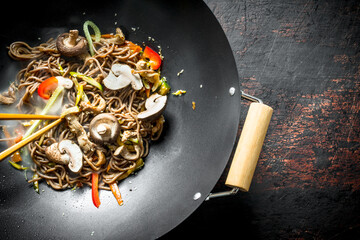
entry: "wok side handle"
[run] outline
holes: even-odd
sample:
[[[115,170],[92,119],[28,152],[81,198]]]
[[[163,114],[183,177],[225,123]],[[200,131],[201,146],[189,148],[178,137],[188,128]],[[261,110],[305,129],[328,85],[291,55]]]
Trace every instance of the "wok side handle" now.
[[[248,111],[242,131],[235,152],[225,184],[228,186],[238,189],[245,192],[249,191],[250,186],[258,160],[264,141],[271,118],[273,112],[272,108],[255,99],[257,102],[251,103],[250,107]]]
[[[205,201],[215,198],[235,195],[240,190],[245,192],[249,191],[250,186],[265,137],[270,121],[273,112],[272,108],[264,104],[262,100],[253,96],[247,94],[241,91],[241,97],[253,102],[250,106],[245,121],[235,152],[225,184],[233,189],[232,190],[215,193],[211,193],[206,197]]]

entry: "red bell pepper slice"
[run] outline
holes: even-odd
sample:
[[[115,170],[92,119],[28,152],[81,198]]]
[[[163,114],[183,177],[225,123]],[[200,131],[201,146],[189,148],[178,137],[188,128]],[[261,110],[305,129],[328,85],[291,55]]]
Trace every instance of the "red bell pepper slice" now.
[[[121,194],[118,186],[116,182],[113,183],[109,185],[111,190],[117,201],[120,206],[123,205],[123,202]]]
[[[156,52],[150,48],[146,46],[143,53],[143,57],[148,58],[150,62],[151,67],[153,70],[157,70],[160,66],[162,62],[160,55]]]
[[[58,85],[58,79],[55,77],[51,77],[45,80],[39,85],[38,90],[38,94],[41,98],[46,99],[46,100],[50,98],[53,92],[54,92]]]
[[[95,207],[99,208],[100,204],[101,204],[99,196],[98,187],[98,181],[99,177],[98,173],[92,173],[92,199],[93,203],[95,206]]]

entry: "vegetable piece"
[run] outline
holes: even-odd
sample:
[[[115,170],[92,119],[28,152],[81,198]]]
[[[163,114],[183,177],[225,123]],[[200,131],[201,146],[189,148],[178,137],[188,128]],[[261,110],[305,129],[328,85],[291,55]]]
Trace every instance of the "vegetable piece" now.
[[[98,167],[106,163],[107,162],[106,159],[104,152],[101,152],[103,151],[98,149],[96,150],[97,160],[98,158],[97,162],[94,164],[97,168]]]
[[[16,163],[12,161],[9,161],[10,164],[15,168],[19,170],[27,170],[28,168],[29,167],[25,167]]]
[[[70,114],[79,113],[80,111],[79,107],[77,106],[73,106],[75,107],[71,107],[66,109],[61,113],[60,118],[64,118],[66,115]]]
[[[114,36],[115,35],[111,33],[109,34],[101,34],[101,38],[105,38],[105,39],[109,38],[113,38]]]
[[[16,135],[17,135],[15,139],[14,140],[15,143],[17,143],[21,141],[23,137],[23,133],[21,133],[18,129],[16,130],[15,131]]]
[[[152,90],[153,92],[158,91],[158,93],[161,95],[165,95],[169,93],[167,92],[169,92],[171,88],[167,82],[167,81],[166,77],[162,77],[161,79],[155,82],[152,88]]]
[[[136,52],[141,52],[142,50],[141,46],[138,45],[130,41],[126,41],[126,45],[130,48],[131,51]]]
[[[62,86],[58,86],[53,93],[48,101],[46,105],[40,114],[43,115],[47,114],[50,109],[53,105],[60,94],[64,89],[64,87]],[[42,120],[36,120],[23,136],[23,140],[31,135],[37,128],[40,124]]]
[[[170,87],[167,82],[168,81],[162,81],[160,86],[160,90],[159,88],[158,93],[161,95],[167,95],[171,88]]]
[[[45,80],[39,85],[38,90],[38,94],[41,98],[46,99],[46,100],[50,98],[52,94],[59,85],[63,86],[64,88],[68,89],[72,88],[73,85],[73,81],[67,78],[65,78],[61,76],[56,76],[58,77],[51,77]]]
[[[70,140],[66,139],[64,139],[59,143],[58,147],[60,152],[64,155],[68,155],[69,161],[68,166],[71,171],[75,173],[79,173],[81,170],[83,166],[83,154],[80,148],[77,144]]]
[[[101,35],[101,37],[106,36],[106,38],[102,39],[104,41],[110,44],[114,44],[121,45],[125,43],[125,36],[120,28],[116,28],[116,33],[115,35],[111,34]]]
[[[11,154],[11,158],[13,162],[18,162],[22,161],[22,158],[19,151],[16,151],[12,156]]]
[[[143,53],[143,57],[148,58],[150,62],[151,67],[153,70],[157,70],[160,66],[162,61],[160,55],[152,49],[150,47],[146,46]]]
[[[145,106],[146,110],[142,112],[140,112],[137,116],[139,120],[149,121],[157,119],[162,113],[164,110],[166,106],[167,102],[167,96],[154,93],[147,100],[146,98]]]
[[[83,93],[84,93],[83,89],[83,85],[81,84],[80,83],[77,91],[77,92],[75,104],[75,106],[78,106],[79,103],[82,98]]]
[[[166,77],[162,77],[162,78],[154,82],[154,83],[151,90],[154,92],[157,91],[162,83],[162,81],[166,81]]]
[[[81,55],[86,52],[87,48],[87,43],[86,39],[78,34],[78,30],[70,30],[69,33],[64,33],[59,36],[56,41],[56,46],[60,53],[65,56],[71,57]]]
[[[172,93],[172,95],[178,96],[182,96],[181,95],[186,93],[186,90],[177,90],[177,91]]]
[[[35,191],[39,194],[39,182],[38,181],[34,181],[33,183],[33,187]],[[36,179],[39,178],[38,174],[36,173],[35,172],[32,178],[32,179]]]
[[[134,145],[133,145],[135,152],[130,152],[126,145],[123,145],[117,148],[114,153],[114,156],[120,156],[120,155],[125,159],[130,161],[134,161],[140,158],[141,154],[141,149],[139,145],[140,144],[136,144]]]
[[[14,140],[12,140],[12,137],[9,132],[6,126],[2,126],[3,131],[5,136],[7,139],[11,139],[11,140],[8,141],[8,147],[10,147],[16,143]],[[12,162],[18,162],[22,161],[22,158],[19,151],[16,151],[12,156],[11,154],[11,158]]]
[[[102,113],[93,118],[90,123],[89,128],[90,135],[92,140],[97,143],[102,144],[110,143],[116,141],[120,133],[121,126],[120,125],[117,118],[114,115],[110,113]]]
[[[103,88],[101,84],[94,79],[83,74],[76,72],[70,72],[70,75],[74,77],[79,78],[96,87],[102,91],[103,91]]]
[[[98,94],[96,93],[94,97],[93,95],[93,99],[92,102],[88,101],[82,101],[80,104],[80,108],[85,112],[90,112],[96,115],[101,113],[105,110],[106,106],[106,102],[105,99]]]
[[[81,149],[85,154],[95,151],[95,144],[89,140],[87,133],[82,125],[79,121],[79,117],[77,115],[73,114],[70,114],[65,117],[66,121],[67,120],[70,131],[76,135],[77,139],[77,141]]]
[[[134,90],[138,90],[142,89],[143,85],[141,78],[139,74],[133,74],[132,71],[131,67],[126,64],[114,64],[111,68],[111,70],[108,75],[103,81],[104,85],[109,89],[113,90],[117,90],[125,87],[131,84],[131,85]]]
[[[96,24],[89,20],[85,22],[83,26],[83,30],[86,38],[87,39],[90,52],[90,53],[92,57],[95,53],[94,50],[93,43],[88,27],[90,26],[93,30],[95,34],[95,42],[99,42],[101,37],[101,33],[99,29],[96,25]]]
[[[58,67],[61,75],[64,75],[65,72],[63,68],[60,63],[58,63]]]
[[[80,84],[78,83],[77,78],[73,77],[72,79],[73,83],[74,81],[75,87],[77,90],[78,92],[80,89],[81,88],[83,89],[83,85],[82,87],[79,86],[83,84]],[[89,100],[87,96],[84,91],[82,90],[83,92],[81,96],[80,96],[82,101],[89,102]]]
[[[100,204],[101,204],[99,196],[98,185],[98,181],[99,177],[98,173],[92,173],[92,199],[93,203],[95,206],[95,207],[99,208]]]
[[[53,143],[49,146],[45,148],[45,154],[48,160],[55,163],[65,165],[69,164],[70,158],[71,157],[67,154],[62,154],[62,153],[59,148],[59,143],[55,142],[56,143]]]
[[[116,182],[113,183],[109,185],[111,190],[117,201],[120,206],[124,205],[123,204],[123,200],[118,186]]]
[[[146,88],[145,91],[147,99],[148,97],[149,99],[150,95],[151,90]]]
[[[70,140],[66,139],[64,139],[58,143],[56,142],[45,148],[45,154],[48,160],[58,164],[67,165],[72,172],[77,173],[82,169],[83,163],[83,156],[82,152],[80,148],[77,144]]]
[[[53,92],[54,92],[58,85],[58,81],[56,77],[51,77],[45,80],[39,85],[38,90],[38,94],[41,98],[45,99],[49,99],[51,96]]]

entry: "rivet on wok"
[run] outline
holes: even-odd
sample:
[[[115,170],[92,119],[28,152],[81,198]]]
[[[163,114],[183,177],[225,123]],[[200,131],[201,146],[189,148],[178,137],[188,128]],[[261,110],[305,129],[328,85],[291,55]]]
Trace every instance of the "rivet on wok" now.
[[[196,200],[197,200],[201,197],[201,193],[199,192],[198,192],[194,194],[193,199]]]

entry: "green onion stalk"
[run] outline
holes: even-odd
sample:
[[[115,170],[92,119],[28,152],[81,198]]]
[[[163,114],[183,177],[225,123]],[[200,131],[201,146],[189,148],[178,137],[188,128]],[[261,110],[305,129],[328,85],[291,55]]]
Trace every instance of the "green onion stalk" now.
[[[46,105],[40,114],[41,115],[46,115],[49,111],[59,96],[60,94],[64,89],[64,87],[62,86],[58,86],[53,93],[49,99]],[[36,120],[32,125],[27,131],[24,135],[22,139],[24,139],[30,136],[38,127],[42,121],[43,120]]]
[[[89,27],[91,27],[93,30],[95,34],[95,42],[99,42],[101,37],[101,34],[99,29],[93,22],[88,20],[88,21],[85,22],[83,26],[83,30],[88,43],[89,48],[91,56],[95,55],[94,50],[92,38],[89,31]]]

